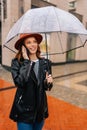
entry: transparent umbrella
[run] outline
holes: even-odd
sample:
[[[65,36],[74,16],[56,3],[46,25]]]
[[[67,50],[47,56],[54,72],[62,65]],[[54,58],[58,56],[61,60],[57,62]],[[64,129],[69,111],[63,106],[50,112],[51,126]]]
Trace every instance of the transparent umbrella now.
[[[26,12],[14,25],[9,32],[6,39],[4,46],[9,48],[9,44],[8,44],[10,40],[22,33],[38,33],[45,34],[46,43],[46,50],[48,54],[47,45],[47,36],[46,34],[50,34],[51,37],[52,35],[52,40],[54,37],[54,40],[57,44],[54,43],[54,46],[58,46],[59,49],[55,51],[57,52],[55,53],[64,53],[73,49],[75,49],[82,46],[86,43],[87,35],[87,31],[83,25],[75,16],[68,12],[52,6],[48,6],[46,7],[34,9],[31,9]],[[67,47],[67,42],[66,43],[64,38],[67,37],[67,40],[70,36],[71,39],[72,36],[77,37],[77,36],[80,38],[77,38],[78,43],[76,43]],[[68,44],[72,44],[72,42],[68,43]],[[69,39],[68,41],[70,41],[70,39]]]

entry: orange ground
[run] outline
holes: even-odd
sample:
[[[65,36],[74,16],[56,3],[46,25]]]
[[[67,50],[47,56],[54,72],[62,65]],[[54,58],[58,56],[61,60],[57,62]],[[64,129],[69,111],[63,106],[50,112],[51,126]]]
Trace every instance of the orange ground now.
[[[49,111],[50,115],[48,119],[46,120],[45,125],[43,129],[44,130],[87,130],[87,110],[82,109],[70,104],[55,98],[50,96],[48,96]],[[15,89],[2,90],[2,88],[11,87],[12,85],[12,84],[5,81],[1,79],[0,80],[0,89],[3,91],[0,91],[0,130],[17,130],[16,128],[16,124],[8,118],[10,109],[12,104],[13,98],[15,93]]]

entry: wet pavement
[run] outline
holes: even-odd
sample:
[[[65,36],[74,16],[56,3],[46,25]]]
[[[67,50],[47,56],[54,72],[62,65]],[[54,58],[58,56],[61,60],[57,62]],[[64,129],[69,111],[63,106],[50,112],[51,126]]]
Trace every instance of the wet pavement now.
[[[87,124],[87,62],[81,62],[83,63],[66,64],[54,66],[53,65],[52,69],[54,81],[54,86],[50,92],[47,92],[48,96],[49,110],[51,114],[50,113],[50,117],[46,122],[46,126],[45,124],[44,130],[87,130],[87,126],[84,124]],[[11,75],[11,73],[1,66],[0,67],[0,104],[2,104],[0,108],[1,117],[0,130],[16,130],[16,127],[13,122],[9,119],[7,115],[5,118],[5,114],[10,115],[8,114],[9,112],[11,107],[15,92],[15,90]],[[52,123],[52,120],[54,120],[54,123]],[[5,129],[3,126],[4,126],[4,125],[5,124]],[[6,122],[4,121],[9,120]],[[84,127],[84,128],[81,127],[85,126]],[[78,119],[81,118],[80,120]],[[61,124],[61,129],[60,127]],[[76,117],[77,115],[77,119]],[[59,120],[59,124],[58,122]]]
[[[47,94],[63,100],[70,103],[83,108],[87,108],[87,62],[82,62],[80,63],[66,64],[54,66],[53,65],[52,70],[54,81],[54,86],[50,92],[47,92]],[[0,69],[0,78],[5,80],[13,84],[13,79],[12,81],[11,73],[1,66]]]
[[[83,108],[87,109],[87,62],[82,62],[84,63],[79,63],[69,64],[57,66],[53,67],[53,71],[54,83],[54,87],[50,93],[49,94],[59,99],[61,99],[65,101],[80,107]]]

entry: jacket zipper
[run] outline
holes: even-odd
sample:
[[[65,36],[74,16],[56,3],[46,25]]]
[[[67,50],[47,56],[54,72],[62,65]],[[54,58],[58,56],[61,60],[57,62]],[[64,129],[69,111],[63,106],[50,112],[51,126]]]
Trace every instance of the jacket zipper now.
[[[33,61],[32,63],[32,60],[29,66],[29,69],[28,69],[25,81],[27,82],[29,77],[32,65]]]
[[[27,77],[29,77],[31,68],[33,63],[31,60],[30,66],[28,70]]]

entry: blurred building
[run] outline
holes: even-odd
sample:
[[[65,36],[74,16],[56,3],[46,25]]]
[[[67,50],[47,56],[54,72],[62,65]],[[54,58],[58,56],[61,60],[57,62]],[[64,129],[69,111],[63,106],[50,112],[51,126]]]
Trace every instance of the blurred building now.
[[[75,15],[84,25],[87,30],[87,12],[86,14],[87,10],[87,5],[86,7],[87,3],[87,0],[68,0],[69,4],[68,2],[68,11]],[[86,44],[84,48],[81,48],[72,52],[67,53],[66,58],[66,60],[81,60],[79,61],[87,60],[87,50],[86,52],[87,48],[87,46]],[[69,59],[69,54],[71,56]]]
[[[55,6],[59,8],[63,9],[67,11],[69,11],[75,15],[75,16],[79,18],[81,22],[83,22],[84,25],[87,29],[87,10],[86,6],[87,4],[87,0],[60,0],[62,1],[58,0],[14,0],[16,1],[8,0],[1,0],[0,3],[1,14],[0,15],[0,47],[0,55],[1,59],[0,61],[3,65],[10,66],[11,60],[14,56],[14,53],[7,49],[8,48],[3,48],[3,44],[8,33],[10,29],[19,18],[28,10],[32,8],[35,8],[47,6]],[[55,55],[55,59],[54,56],[50,56],[53,61],[56,62],[63,62],[79,60],[87,60],[87,51],[86,53],[87,47],[85,47],[85,49],[81,48],[79,53],[79,50],[76,50],[63,55]],[[55,45],[54,48],[55,50]]]

